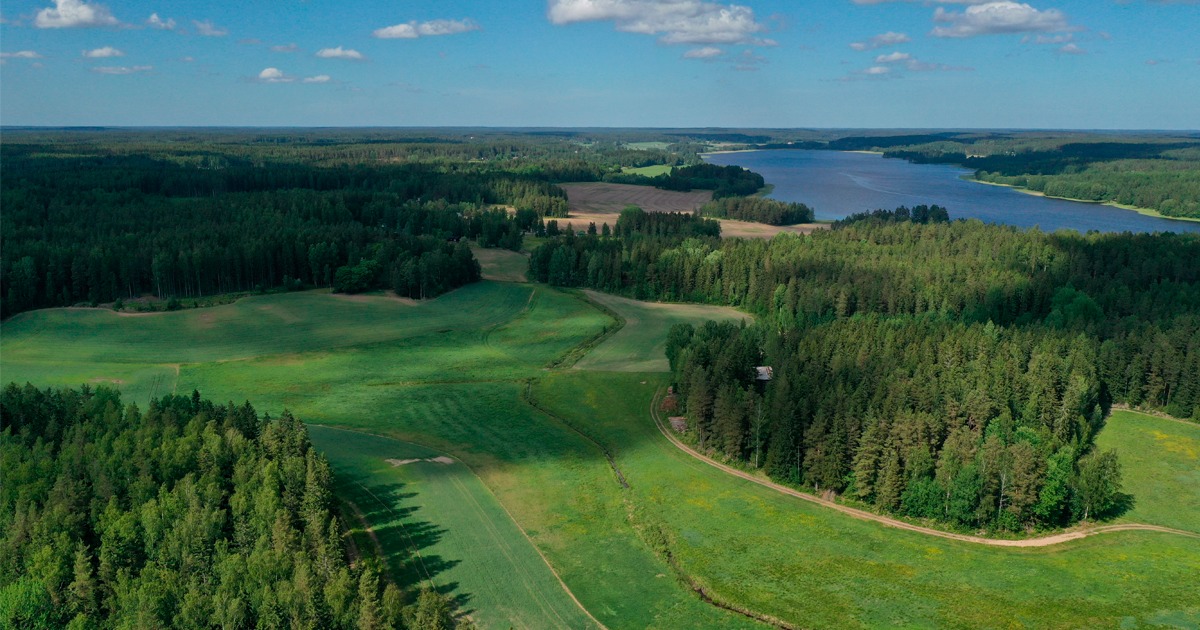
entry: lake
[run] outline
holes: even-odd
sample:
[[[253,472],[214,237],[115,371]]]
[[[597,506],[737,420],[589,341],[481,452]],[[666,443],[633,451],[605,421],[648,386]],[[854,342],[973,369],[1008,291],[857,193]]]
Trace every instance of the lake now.
[[[920,165],[872,154],[811,150],[771,150],[707,155],[705,159],[712,164],[741,166],[761,174],[774,188],[771,198],[805,204],[814,209],[818,219],[839,219],[856,212],[935,203],[947,208],[952,219],[975,218],[985,222],[1026,227],[1039,226],[1044,232],[1065,228],[1084,232],[1092,230],[1107,232],[1152,232],[1157,231],[1200,232],[1200,223],[1157,218],[1110,206],[1045,198],[1027,194],[1006,187],[987,185],[961,179],[973,171],[950,165]]]

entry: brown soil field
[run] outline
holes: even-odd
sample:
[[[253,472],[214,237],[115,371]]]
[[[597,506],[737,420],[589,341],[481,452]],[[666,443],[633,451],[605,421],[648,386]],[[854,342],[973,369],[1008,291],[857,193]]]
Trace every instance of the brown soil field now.
[[[584,230],[593,221],[598,227],[606,223],[614,227],[621,211],[628,205],[635,205],[649,212],[691,212],[711,200],[711,191],[693,191],[687,193],[661,190],[647,186],[601,183],[560,184],[567,193],[570,217],[558,220],[563,227],[569,222],[575,230]],[[803,224],[788,226],[775,226],[751,222],[721,219],[722,236],[733,238],[756,238],[769,239],[780,233],[809,234],[816,230],[829,228],[826,224]]]
[[[617,214],[628,205],[635,205],[648,212],[692,212],[712,199],[712,191],[675,192],[662,190],[648,186],[602,183],[575,183],[559,185],[568,193],[569,212],[573,215],[577,212],[610,213]]]

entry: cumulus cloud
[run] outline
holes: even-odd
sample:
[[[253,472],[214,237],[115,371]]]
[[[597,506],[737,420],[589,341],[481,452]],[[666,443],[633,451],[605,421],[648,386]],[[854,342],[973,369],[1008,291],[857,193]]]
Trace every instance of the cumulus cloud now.
[[[905,33],[888,32],[875,36],[864,42],[855,42],[850,44],[851,48],[858,51],[863,51],[872,50],[887,46],[896,45],[910,42],[911,38]]]
[[[366,58],[358,51],[351,49],[346,49],[339,46],[335,48],[327,48],[321,49],[316,52],[316,56],[322,58],[354,60],[362,60]]]
[[[33,50],[20,50],[22,51],[10,52],[0,52],[0,59],[39,59],[43,56]]]
[[[878,55],[875,60],[876,64],[895,63],[911,60],[912,58],[909,53],[895,52],[885,55]]]
[[[220,37],[228,35],[228,30],[219,26],[215,25],[212,21],[208,20],[201,21],[193,20],[192,22],[197,31],[201,36],[212,37]]]
[[[90,50],[86,50],[82,53],[84,57],[91,58],[107,58],[124,56],[125,52],[110,46],[106,46]]]
[[[683,55],[683,58],[688,59],[711,59],[723,55],[724,51],[718,47],[707,46],[686,51]]]
[[[1086,54],[1086,50],[1073,43],[1068,43],[1058,49],[1057,52],[1064,54],[1079,55]]]
[[[270,50],[274,52],[287,53],[291,53],[296,52],[300,49],[295,43],[291,43],[286,45],[274,45],[270,47]]]
[[[388,39],[415,39],[421,37],[451,35],[480,30],[480,26],[470,19],[456,20],[439,19],[425,22],[412,21],[376,29],[372,34],[375,38]]]
[[[294,81],[294,77],[290,77],[277,68],[273,67],[269,67],[262,70],[257,77],[257,81],[265,83],[284,83]]]
[[[144,66],[134,66],[130,67],[124,66],[103,66],[91,68],[93,72],[101,74],[116,75],[126,75],[151,71],[154,67],[142,65]]]
[[[38,28],[63,28],[116,26],[120,23],[110,12],[108,8],[99,4],[89,4],[79,0],[53,0],[55,7],[42,9],[36,15],[34,24]]]
[[[162,30],[174,30],[177,26],[176,22],[173,18],[161,19],[157,13],[152,13],[146,21],[147,25],[152,28]]]
[[[303,79],[302,82],[309,84],[329,83],[331,81],[331,77],[328,75],[316,75],[318,76],[308,77]]]
[[[548,14],[550,21],[557,25],[595,21],[612,21],[618,31],[659,36],[660,41],[667,44],[727,44],[776,45],[774,41],[756,37],[768,28],[758,22],[751,7],[734,4],[722,4],[700,0],[550,0]]]
[[[866,74],[875,76],[887,74],[891,72],[891,68],[884,66],[873,66],[868,68],[863,72]]]
[[[931,34],[938,37],[963,38],[982,35],[1036,32],[1057,32],[1075,30],[1068,22],[1065,14],[1055,9],[1039,10],[1027,4],[1005,0],[968,6],[963,12],[947,11],[940,7],[935,11],[934,21],[946,25],[935,27]]]

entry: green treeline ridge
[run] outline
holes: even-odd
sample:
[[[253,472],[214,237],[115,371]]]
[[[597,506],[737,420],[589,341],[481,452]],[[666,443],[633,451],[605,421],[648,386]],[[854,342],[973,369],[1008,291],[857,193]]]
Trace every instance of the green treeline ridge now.
[[[1114,402],[1153,408],[1200,420],[1200,239],[1192,235],[1042,233],[969,221],[918,223],[907,210],[866,216],[808,236],[781,235],[770,241],[722,240],[712,236],[624,233],[619,237],[571,236],[544,243],[530,258],[531,278],[563,286],[584,286],[637,298],[734,305],[761,316],[755,327],[673,332],[669,354],[693,438],[714,452],[765,469],[776,479],[851,495],[887,511],[937,519],[964,527],[1007,530],[1059,525],[1120,511],[1119,470],[1109,455],[1093,452],[1092,440]],[[772,366],[775,378],[765,385],[754,378],[756,366]]]
[[[10,384],[0,394],[0,479],[0,626],[16,628],[198,628],[207,627],[388,628],[431,627],[430,613],[449,623],[449,606],[436,594],[422,594],[416,605],[370,561],[350,562],[344,528],[335,514],[329,464],[311,446],[304,425],[286,412],[279,418],[260,417],[250,405],[221,405],[193,396],[167,396],[152,402],[147,410],[122,405],[119,393],[109,388],[46,390]]]
[[[759,197],[728,197],[715,200],[702,206],[699,211],[702,216],[757,222],[772,225],[791,225],[803,223],[810,223],[814,221],[814,211],[805,204],[786,202]]]

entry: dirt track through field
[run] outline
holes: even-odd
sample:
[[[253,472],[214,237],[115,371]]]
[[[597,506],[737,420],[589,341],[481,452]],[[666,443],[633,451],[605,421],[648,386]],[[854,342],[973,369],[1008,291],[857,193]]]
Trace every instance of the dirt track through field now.
[[[662,397],[661,389],[651,401],[651,415],[660,432],[673,444],[691,456],[724,472],[793,497],[830,508],[858,519],[876,522],[887,526],[947,539],[990,546],[1031,548],[1052,546],[1098,534],[1125,531],[1150,531],[1180,535],[1200,539],[1200,534],[1166,527],[1144,524],[1122,524],[1093,527],[1065,532],[1044,537],[1015,540],[993,539],[949,532],[921,526],[839,504],[835,502],[798,491],[792,488],[771,482],[716,461],[698,452],[678,439],[664,423],[657,408]]]

